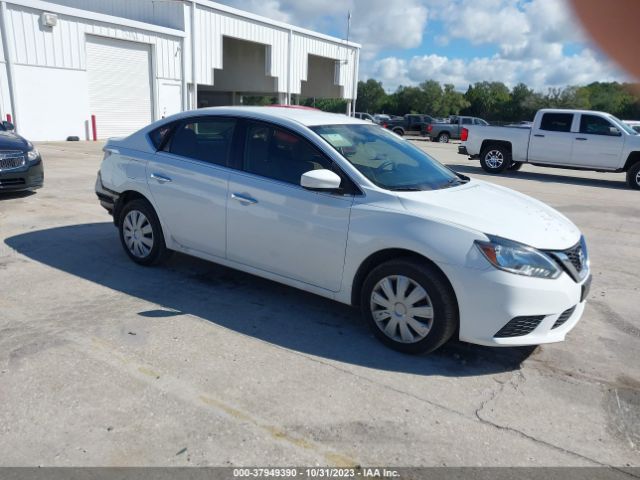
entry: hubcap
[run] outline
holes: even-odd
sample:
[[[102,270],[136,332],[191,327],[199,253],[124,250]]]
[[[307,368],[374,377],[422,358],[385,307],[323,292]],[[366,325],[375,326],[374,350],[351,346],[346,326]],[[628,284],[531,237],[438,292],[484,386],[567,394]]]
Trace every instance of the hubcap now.
[[[485,161],[487,165],[491,168],[497,168],[501,167],[504,162],[504,157],[501,151],[497,150],[490,150],[485,156]]]
[[[636,175],[635,181],[638,186],[640,186],[640,171],[638,171]]]
[[[148,256],[152,249],[154,242],[153,231],[150,223],[146,216],[141,212],[137,210],[131,210],[125,217],[123,224],[123,236],[128,249],[134,256],[141,258]]]
[[[440,135],[439,138],[440,143],[447,143],[448,141],[448,136],[444,135]]]
[[[370,309],[377,326],[388,337],[395,341],[403,343],[415,343],[425,338],[433,326],[433,305],[429,296],[423,287],[413,280],[405,276],[394,275],[385,277],[378,282],[373,289],[370,301]]]

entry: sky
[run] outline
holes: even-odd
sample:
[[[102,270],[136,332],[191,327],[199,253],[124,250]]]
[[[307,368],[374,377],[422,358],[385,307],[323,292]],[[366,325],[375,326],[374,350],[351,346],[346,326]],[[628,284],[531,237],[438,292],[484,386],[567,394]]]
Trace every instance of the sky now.
[[[217,0],[222,3],[268,17],[345,39],[347,34],[347,13],[351,12],[350,40],[362,44],[360,63],[360,79],[372,78],[381,81],[386,90],[391,92],[401,85],[416,85],[427,79],[453,84],[458,90],[465,91],[469,84],[479,81],[501,81],[510,86],[523,82],[538,91],[570,85],[583,85],[595,81],[629,81],[627,77],[590,43],[565,0],[342,0],[335,2],[324,0]]]

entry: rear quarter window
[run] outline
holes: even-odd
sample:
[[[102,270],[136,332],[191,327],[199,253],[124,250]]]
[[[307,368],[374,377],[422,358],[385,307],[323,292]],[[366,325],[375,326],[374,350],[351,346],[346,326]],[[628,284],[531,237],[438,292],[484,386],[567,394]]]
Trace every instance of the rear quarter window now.
[[[149,133],[149,138],[151,142],[156,150],[160,150],[166,142],[170,136],[175,126],[175,123],[170,123],[157,128]]]
[[[567,113],[544,113],[541,121],[540,128],[541,130],[561,132],[570,132],[573,119],[573,114]]]

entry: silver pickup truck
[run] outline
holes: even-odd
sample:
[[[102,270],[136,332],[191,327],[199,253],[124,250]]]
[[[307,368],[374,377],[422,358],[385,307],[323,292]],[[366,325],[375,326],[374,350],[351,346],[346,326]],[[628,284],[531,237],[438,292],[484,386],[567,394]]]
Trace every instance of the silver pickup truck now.
[[[461,135],[462,142],[457,152],[466,155],[473,159],[479,159],[482,167],[488,173],[496,174],[508,170],[517,170],[525,163],[536,165],[603,172],[626,172],[629,188],[640,189],[640,134],[617,118],[605,112],[582,110],[543,109],[538,111],[530,128],[486,126],[471,125],[464,128]]]
[[[426,136],[430,137],[431,141],[437,141],[441,143],[448,143],[450,139],[460,139],[462,130],[464,128],[472,125],[485,126],[490,125],[486,121],[478,117],[462,116],[453,116],[448,123],[436,123],[434,122],[424,125],[422,133]]]

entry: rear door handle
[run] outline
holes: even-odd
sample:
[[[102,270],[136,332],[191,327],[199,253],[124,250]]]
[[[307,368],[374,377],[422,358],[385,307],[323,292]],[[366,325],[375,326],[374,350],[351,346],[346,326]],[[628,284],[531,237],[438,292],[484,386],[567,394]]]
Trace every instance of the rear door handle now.
[[[542,138],[546,135],[540,134],[534,134],[535,137],[540,137]]]
[[[238,201],[243,204],[245,205],[249,205],[258,203],[259,202],[255,199],[251,197],[244,195],[236,193],[232,193],[231,198]]]
[[[172,181],[172,179],[163,175],[155,173],[152,173],[149,177],[155,180],[159,183],[168,183]]]
[[[587,139],[588,138],[581,137],[577,137],[574,139],[581,141],[586,141]]]

